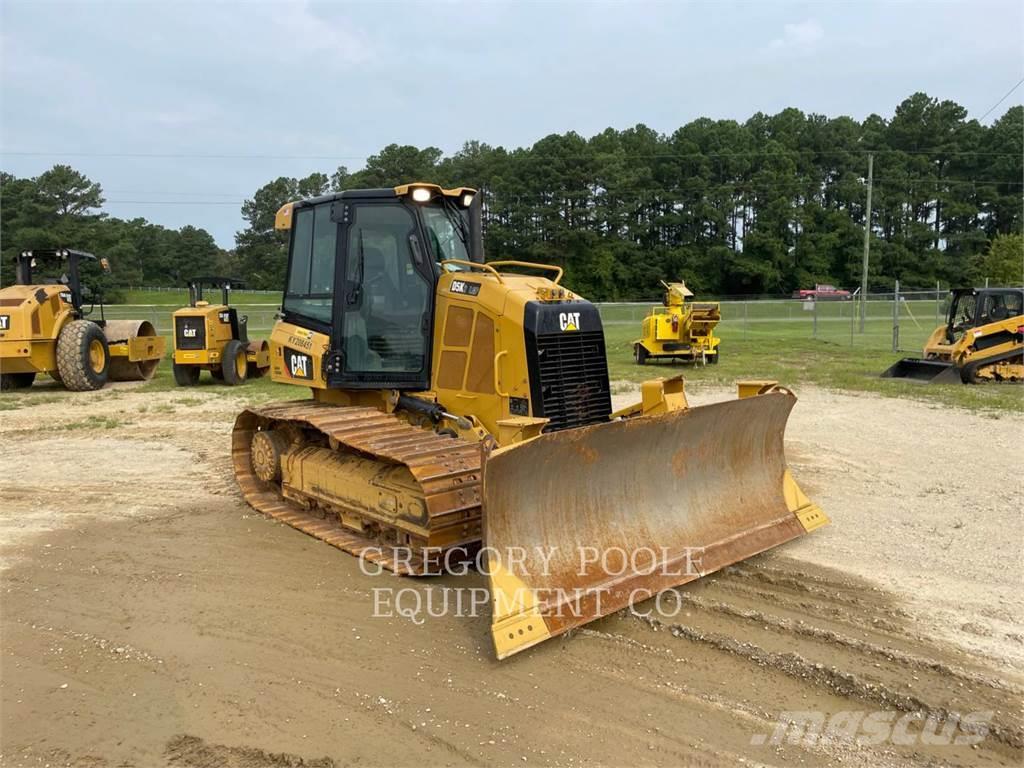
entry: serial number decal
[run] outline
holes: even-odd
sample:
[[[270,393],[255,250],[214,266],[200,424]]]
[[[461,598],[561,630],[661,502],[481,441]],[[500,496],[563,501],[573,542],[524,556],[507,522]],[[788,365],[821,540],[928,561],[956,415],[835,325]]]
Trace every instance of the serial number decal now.
[[[450,291],[451,293],[471,296],[475,296],[479,295],[481,285],[478,283],[461,280],[453,280],[451,284]]]
[[[289,335],[288,339],[288,343],[308,350],[312,349],[313,343],[311,338],[303,338],[293,335]]]

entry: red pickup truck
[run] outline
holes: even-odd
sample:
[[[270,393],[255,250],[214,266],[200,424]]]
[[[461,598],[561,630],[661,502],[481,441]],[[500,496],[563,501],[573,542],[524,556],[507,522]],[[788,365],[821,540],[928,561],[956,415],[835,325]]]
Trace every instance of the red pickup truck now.
[[[793,298],[805,300],[847,300],[851,298],[852,294],[848,291],[842,289],[838,289],[834,286],[829,284],[818,284],[812,289],[801,289],[793,292]]]

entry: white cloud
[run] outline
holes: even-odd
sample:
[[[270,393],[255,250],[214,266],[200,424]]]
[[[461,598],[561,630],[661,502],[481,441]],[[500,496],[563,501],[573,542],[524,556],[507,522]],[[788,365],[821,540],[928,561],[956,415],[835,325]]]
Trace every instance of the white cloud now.
[[[800,23],[784,25],[782,37],[773,39],[770,44],[770,48],[777,50],[782,50],[802,53],[815,49],[824,37],[824,30],[818,22],[811,18]]]

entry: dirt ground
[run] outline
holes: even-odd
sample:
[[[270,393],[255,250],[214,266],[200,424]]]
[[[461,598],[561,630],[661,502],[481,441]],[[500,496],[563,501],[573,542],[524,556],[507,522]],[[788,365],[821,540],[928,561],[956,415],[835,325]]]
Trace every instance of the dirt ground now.
[[[1024,757],[1024,613],[1019,451],[1024,415],[996,418],[905,401],[804,389],[788,426],[786,449],[794,476],[833,520],[829,527],[686,587],[647,618],[622,612],[499,663],[492,658],[487,617],[373,618],[373,589],[389,576],[364,576],[354,558],[249,510],[240,499],[231,476],[228,434],[245,394],[145,392],[124,384],[93,395],[57,392],[44,403],[0,412],[0,642],[0,765],[146,766],[539,765],[1019,765]],[[796,743],[772,737],[781,714],[818,712],[832,724],[873,716],[891,724],[910,712],[954,728],[957,739],[888,736],[858,741],[842,729]],[[423,595],[446,586],[484,586],[485,578],[471,575],[408,583]],[[723,397],[723,392],[695,392],[693,403]],[[976,715],[982,730],[955,723]]]

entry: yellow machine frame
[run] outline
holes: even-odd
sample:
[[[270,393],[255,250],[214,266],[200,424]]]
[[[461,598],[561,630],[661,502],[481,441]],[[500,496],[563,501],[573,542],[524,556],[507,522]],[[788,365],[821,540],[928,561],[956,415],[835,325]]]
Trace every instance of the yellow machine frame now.
[[[828,522],[823,512],[802,493],[786,468],[782,435],[796,396],[771,381],[742,382],[738,399],[691,408],[681,377],[643,382],[639,401],[613,412],[603,330],[597,308],[561,284],[561,267],[512,261],[483,262],[472,191],[419,183],[388,190],[361,190],[285,205],[276,216],[276,228],[287,230],[306,210],[325,211],[360,244],[334,250],[346,271],[338,273],[330,322],[286,307],[269,337],[272,380],[310,388],[314,399],[249,407],[238,416],[232,436],[233,465],[243,496],[257,510],[398,574],[427,574],[442,554],[474,552],[482,543],[495,552],[558,550],[550,571],[533,562],[525,572],[499,561],[488,562],[492,602],[492,639],[500,659],[649,596],[810,532]],[[408,268],[430,276],[433,316],[418,327],[431,351],[431,367],[415,385],[388,386],[383,375],[361,380],[362,368],[346,369],[346,360],[372,338],[390,341],[402,329],[386,324],[349,334],[339,306],[362,307],[365,265],[383,256],[363,249],[358,213],[346,209],[351,205],[432,206],[454,226],[459,207],[468,211],[468,233],[461,238],[471,259],[424,259],[440,251],[418,249],[430,235],[425,214],[415,212]],[[584,545],[602,552],[652,550],[639,571],[626,579],[602,567],[581,568],[571,557]],[[549,593],[562,589],[588,592],[573,612]],[[708,555],[697,571],[680,572],[680,557],[697,549]],[[607,602],[593,602],[593,593],[607,593]]]
[[[692,363],[718,363],[720,339],[714,335],[714,330],[721,319],[719,303],[713,302],[686,302],[694,295],[683,282],[666,283],[662,281],[665,291],[662,307],[654,307],[643,321],[641,338],[634,342],[634,360],[642,366],[649,359],[669,359]]]
[[[245,330],[246,318],[239,317],[235,309],[230,306],[228,297],[231,289],[242,285],[242,281],[225,278],[195,278],[189,282],[190,305],[176,310],[172,316],[174,347],[173,359],[175,380],[182,387],[196,384],[201,370],[210,371],[217,379],[229,384],[239,384],[250,378],[260,378],[270,367],[270,348],[267,340],[249,341]],[[212,304],[202,299],[202,287],[205,283],[222,289],[222,303]]]
[[[107,321],[102,317],[103,307],[99,305],[101,317],[97,322],[86,318],[87,312],[83,309],[78,264],[81,259],[95,260],[96,256],[80,251],[62,248],[54,250],[25,251],[15,258],[19,283],[0,289],[0,374],[4,375],[4,389],[29,386],[37,373],[49,374],[70,389],[83,390],[98,389],[109,380],[143,380],[151,378],[166,349],[166,342],[148,321],[121,320]],[[35,283],[32,278],[36,259],[59,258],[65,271],[66,283]],[[62,379],[58,341],[72,323],[80,323],[74,330],[85,340],[80,361],[67,350],[63,361],[65,374]],[[103,271],[110,271],[106,259],[99,259]],[[67,367],[78,368],[77,375]]]
[[[995,296],[1002,305],[1006,298],[1016,298],[1018,307],[1024,306],[1024,289],[988,287],[975,289],[963,288],[953,290],[946,324],[937,327],[924,345],[923,359],[904,358],[882,373],[882,377],[936,383],[1024,382],[1024,313],[994,319],[983,314],[983,303]],[[958,302],[971,297],[975,298],[975,315],[958,326],[954,317]],[[1003,314],[1007,314],[1007,309],[1003,306]]]

